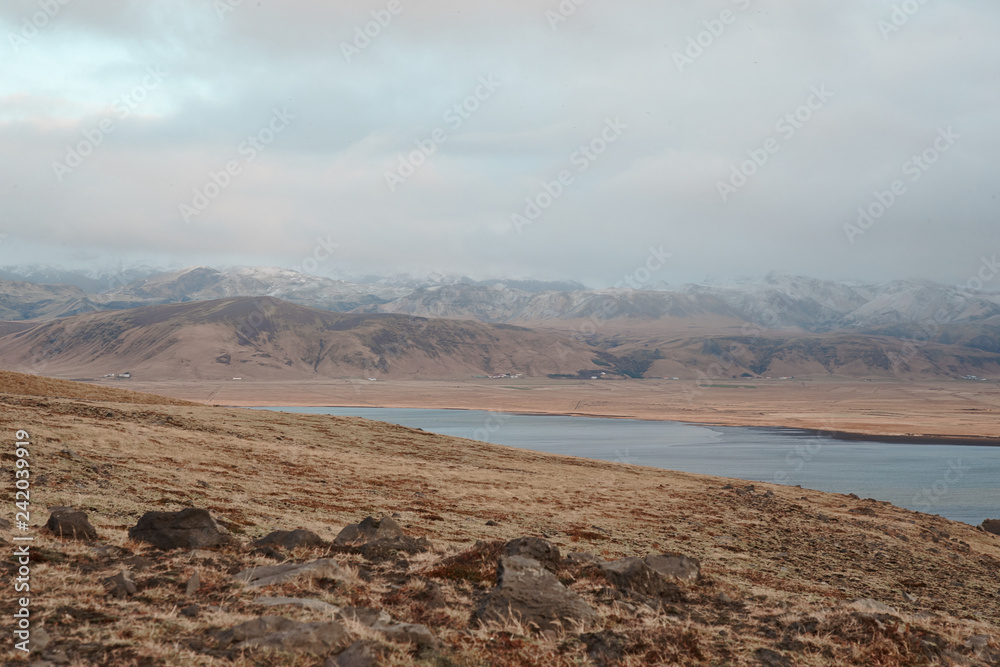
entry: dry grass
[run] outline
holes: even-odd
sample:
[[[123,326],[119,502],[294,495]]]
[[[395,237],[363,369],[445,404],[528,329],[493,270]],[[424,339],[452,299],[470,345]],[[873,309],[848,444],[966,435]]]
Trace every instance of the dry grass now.
[[[39,588],[35,616],[78,665],[317,665],[318,658],[233,652],[218,645],[213,633],[268,612],[301,620],[322,620],[319,612],[287,607],[265,608],[253,602],[258,595],[233,582],[230,575],[251,565],[271,563],[242,545],[195,557],[186,552],[162,553],[127,539],[127,531],[145,511],[210,507],[245,543],[274,529],[309,528],[330,541],[343,526],[366,517],[395,514],[408,534],[431,540],[433,552],[374,562],[325,547],[296,550],[295,560],[334,557],[357,575],[353,586],[324,581],[283,584],[262,594],[316,598],[338,606],[376,606],[402,621],[426,624],[445,645],[440,655],[417,654],[410,645],[388,644],[387,664],[579,665],[595,663],[595,638],[574,628],[543,637],[516,623],[483,627],[470,622],[472,611],[491,586],[500,544],[521,535],[545,535],[563,551],[589,551],[607,559],[667,550],[701,558],[704,577],[696,584],[681,584],[686,601],[655,610],[635,600],[615,600],[591,567],[565,567],[558,576],[597,608],[610,643],[620,646],[622,654],[608,664],[760,664],[754,652],[765,648],[790,657],[795,665],[869,665],[930,664],[974,658],[963,642],[975,633],[1000,638],[997,572],[1000,567],[1000,539],[962,524],[836,494],[757,484],[757,494],[745,495],[720,488],[730,480],[512,450],[359,419],[222,409],[188,404],[96,402],[89,388],[50,387],[71,398],[46,397],[44,386],[27,387],[30,395],[0,395],[0,430],[26,429],[32,436],[34,521],[45,523],[44,507],[72,504],[88,512],[101,537],[96,545],[61,540],[38,530],[32,576]],[[99,579],[116,574],[133,554],[151,559],[152,566],[134,572],[140,592],[125,601],[106,597]],[[869,597],[900,610],[886,618],[860,611],[848,602]],[[184,592],[184,583],[197,570],[203,587],[191,597]],[[203,607],[195,619],[178,613],[193,602]],[[350,625],[353,636],[376,639],[370,630]],[[848,512],[860,505],[875,510],[872,517]],[[918,598],[912,604],[901,597],[905,590]],[[62,454],[70,448],[83,460]]]

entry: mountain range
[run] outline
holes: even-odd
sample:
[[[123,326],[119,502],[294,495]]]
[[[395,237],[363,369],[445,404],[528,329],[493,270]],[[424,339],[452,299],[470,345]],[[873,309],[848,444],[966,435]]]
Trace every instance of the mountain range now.
[[[3,271],[22,280],[0,282],[0,364],[21,369],[44,365],[71,376],[125,368],[148,370],[159,377],[212,378],[247,375],[290,378],[367,376],[450,377],[509,372],[567,377],[696,377],[714,366],[733,376],[830,374],[856,376],[980,376],[1000,373],[1000,294],[971,291],[924,281],[899,281],[883,284],[842,283],[780,274],[741,284],[592,290],[575,283],[516,280],[475,281],[461,276],[438,274],[424,283],[407,275],[352,283],[278,268],[190,269],[146,275],[121,285],[96,275],[90,278],[110,288],[87,293],[83,278],[70,285],[27,281],[61,274],[56,271]],[[251,337],[239,330],[262,307],[264,324]]]

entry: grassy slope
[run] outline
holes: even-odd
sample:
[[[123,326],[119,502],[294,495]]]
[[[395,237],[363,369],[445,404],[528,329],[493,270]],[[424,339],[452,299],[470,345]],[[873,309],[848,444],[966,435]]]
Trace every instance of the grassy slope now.
[[[86,509],[105,543],[150,556],[155,565],[136,574],[140,594],[126,601],[106,598],[98,580],[118,572],[126,554],[99,554],[88,545],[60,540],[39,530],[33,578],[39,589],[34,616],[79,664],[323,664],[318,659],[219,653],[210,632],[267,613],[314,620],[317,612],[284,608],[265,610],[252,602],[256,595],[232,583],[227,575],[253,563],[270,563],[242,548],[219,551],[204,559],[185,553],[162,554],[127,539],[127,530],[145,510],[176,510],[189,505],[210,508],[247,541],[274,529],[308,528],[331,540],[342,526],[367,516],[397,513],[411,535],[429,537],[436,551],[401,562],[371,564],[356,556],[334,556],[359,572],[357,585],[287,584],[265,594],[317,597],[339,605],[377,606],[401,620],[427,624],[444,641],[451,664],[583,664],[587,649],[574,632],[555,638],[538,638],[512,627],[483,629],[469,624],[469,614],[489,586],[495,561],[460,570],[439,567],[441,558],[472,548],[476,540],[504,540],[525,534],[546,535],[564,551],[586,550],[607,558],[675,550],[702,559],[704,578],[698,585],[683,585],[688,599],[665,612],[629,611],[601,596],[602,581],[586,570],[566,569],[561,576],[599,608],[605,626],[624,637],[629,653],[622,664],[757,664],[753,653],[764,646],[790,657],[794,664],[918,664],[944,649],[969,656],[961,642],[974,633],[998,635],[997,572],[1000,561],[1000,539],[965,525],[847,496],[758,484],[756,495],[721,489],[728,480],[501,448],[360,419],[280,414],[152,401],[85,385],[3,375],[1,400],[0,429],[10,434],[21,427],[32,434],[33,492],[36,523],[45,523],[43,507],[70,504]],[[848,604],[854,598],[872,598],[900,609],[895,618],[871,618]],[[198,570],[203,588],[191,597],[183,593],[183,582]],[[183,618],[177,611],[194,601],[207,607],[196,619]],[[396,645],[390,662],[408,665],[416,659]],[[328,555],[325,548],[296,553],[303,560]],[[83,461],[60,453],[70,447]],[[849,512],[868,507],[875,516]]]

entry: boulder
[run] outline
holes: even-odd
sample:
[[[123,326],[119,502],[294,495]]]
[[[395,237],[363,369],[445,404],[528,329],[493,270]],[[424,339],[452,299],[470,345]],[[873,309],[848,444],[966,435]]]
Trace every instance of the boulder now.
[[[420,648],[437,648],[441,645],[439,641],[425,625],[406,623],[384,623],[379,621],[370,626],[375,630],[381,632],[388,640],[399,643],[411,643]]]
[[[985,531],[996,535],[1000,535],[1000,520],[992,519],[987,519],[982,522],[981,526]]]
[[[616,588],[654,598],[661,598],[673,601],[683,600],[683,594],[670,577],[662,574],[648,565],[644,560],[637,557],[629,557],[616,561],[600,563],[599,567],[609,582]]]
[[[178,512],[169,512],[151,511],[143,515],[134,527],[129,530],[129,538],[148,543],[163,550],[208,548],[230,544],[235,540],[225,528],[218,524],[207,509],[187,508]]]
[[[330,579],[346,582],[352,581],[350,575],[344,570],[332,559],[320,559],[305,564],[285,563],[269,566],[254,567],[241,571],[234,576],[235,580],[245,583],[249,588],[256,588],[279,584],[298,579]]]
[[[342,529],[334,541],[334,545],[362,555],[368,558],[385,557],[394,552],[416,553],[430,550],[430,543],[424,538],[417,539],[406,535],[399,524],[389,516],[378,520],[369,516],[359,523],[349,525]]]
[[[673,577],[680,580],[693,582],[697,580],[700,574],[700,563],[698,559],[675,553],[663,553],[665,554],[649,555],[645,557],[644,561],[649,567],[663,575]]]
[[[185,593],[190,596],[197,592],[201,586],[200,576],[196,571],[187,581],[185,585]]]
[[[298,529],[290,531],[274,531],[263,537],[253,542],[254,547],[277,546],[289,550],[301,547],[323,546],[324,542],[317,534],[312,531],[304,529]]]
[[[597,620],[597,612],[575,593],[564,586],[558,578],[537,561],[519,556],[501,557],[498,569],[498,586],[483,599],[474,616],[481,622],[493,621],[502,623],[513,618],[541,631],[555,630],[560,627],[568,628],[577,622],[591,624]]]
[[[505,545],[501,554],[503,556],[519,556],[537,561],[549,570],[556,572],[561,562],[561,557],[558,547],[543,539],[536,537],[520,537],[510,541]]]
[[[220,634],[220,641],[225,644],[235,643],[237,649],[252,648],[261,648],[291,652],[321,655],[340,650],[352,643],[347,632],[338,622],[325,622],[303,623],[281,617],[264,616],[241,624]]]
[[[52,510],[46,526],[54,535],[66,538],[85,540],[96,539],[98,535],[96,529],[91,525],[85,512],[69,507],[56,507]]]

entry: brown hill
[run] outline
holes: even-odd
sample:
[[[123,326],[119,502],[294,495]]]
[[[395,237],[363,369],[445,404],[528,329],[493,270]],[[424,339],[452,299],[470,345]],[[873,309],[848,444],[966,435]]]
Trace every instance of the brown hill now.
[[[11,664],[133,665],[294,666],[353,663],[327,661],[353,641],[385,652],[378,665],[736,665],[976,665],[1000,663],[1000,611],[996,604],[1000,537],[962,524],[851,496],[536,453],[475,442],[359,419],[164,404],[142,406],[45,396],[44,379],[18,379],[28,396],[0,395],[0,429],[29,431],[31,472],[30,618],[34,655],[8,659]],[[498,558],[506,541],[525,536],[541,537],[569,558],[549,558],[555,575],[534,575],[550,589],[566,588],[592,611],[585,622],[544,634],[517,620],[477,621],[473,613],[494,590]],[[147,510],[171,512],[190,507],[208,509],[235,538],[224,545],[163,551],[128,535]],[[406,535],[430,540],[428,551],[408,553],[403,539],[377,549],[351,549],[334,541],[342,527],[368,517],[394,517]],[[601,561],[675,552],[701,560],[696,578],[666,581],[639,566],[633,577],[605,574]],[[321,623],[298,655],[235,643],[256,627]],[[246,569],[277,564],[288,567],[325,558],[329,575],[250,588],[232,576]],[[86,511],[97,537],[78,541],[43,528],[50,507],[72,505]],[[272,530],[314,530],[320,541],[296,548],[279,545],[256,551],[252,543]],[[380,610],[402,624],[391,631],[372,622]],[[12,582],[18,565],[7,557],[2,569]],[[291,632],[269,639],[281,646],[292,640]],[[6,541],[15,532],[7,525],[0,532]],[[316,641],[333,634],[336,646]]]
[[[592,350],[587,346],[557,334],[510,326],[450,320],[434,320],[387,314],[344,314],[312,309],[268,297],[251,297],[145,307],[124,311],[95,313],[52,321],[0,338],[0,363],[10,369],[71,378],[130,372],[134,378],[224,380],[236,377],[251,379],[297,379],[323,377],[464,377],[484,373],[517,373],[541,375],[591,367]]]

